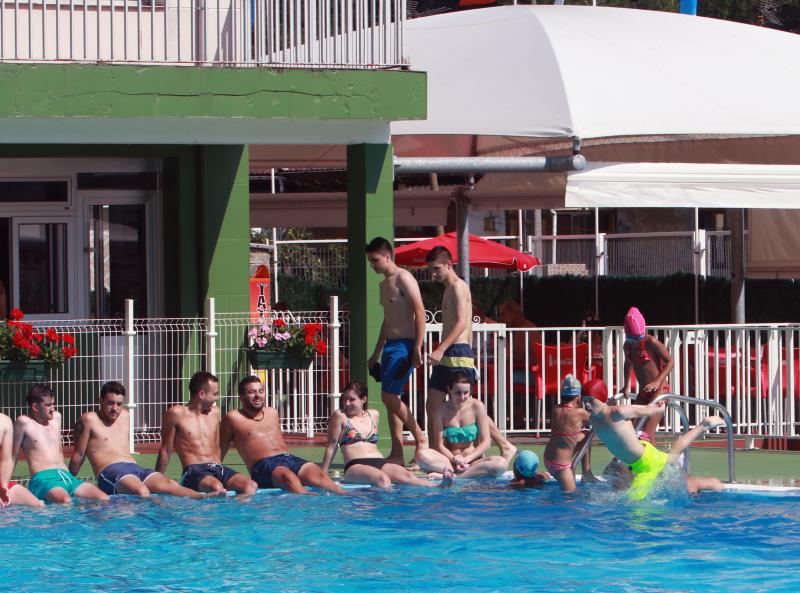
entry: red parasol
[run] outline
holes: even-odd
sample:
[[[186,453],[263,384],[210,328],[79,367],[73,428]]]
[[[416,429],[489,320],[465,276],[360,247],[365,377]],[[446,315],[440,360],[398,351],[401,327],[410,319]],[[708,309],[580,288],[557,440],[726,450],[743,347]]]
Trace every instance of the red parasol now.
[[[484,239],[474,235],[469,235],[469,252],[470,266],[492,268],[511,268],[521,271],[526,271],[539,264],[538,258],[518,251],[496,242]],[[395,251],[395,262],[400,265],[415,267],[426,266],[425,259],[428,252],[437,246],[444,246],[449,250],[456,264],[458,259],[457,237],[454,232],[398,247]]]

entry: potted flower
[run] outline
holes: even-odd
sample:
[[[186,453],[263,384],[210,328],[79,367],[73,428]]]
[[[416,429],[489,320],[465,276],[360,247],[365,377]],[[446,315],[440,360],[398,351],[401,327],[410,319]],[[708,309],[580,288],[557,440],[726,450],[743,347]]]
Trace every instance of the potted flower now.
[[[327,344],[322,337],[322,325],[318,323],[308,323],[301,326],[289,325],[282,319],[278,318],[269,323],[264,322],[251,328],[248,333],[251,343],[248,354],[251,366],[256,369],[277,369],[281,368],[298,369],[308,369],[315,354],[324,355],[327,351]]]
[[[10,320],[0,323],[0,380],[20,382],[41,380],[44,376],[46,368],[54,369],[63,365],[65,361],[77,354],[74,337],[68,333],[59,334],[53,327],[46,330],[36,329],[30,324],[22,321],[24,315],[22,311],[16,308],[10,312]]]

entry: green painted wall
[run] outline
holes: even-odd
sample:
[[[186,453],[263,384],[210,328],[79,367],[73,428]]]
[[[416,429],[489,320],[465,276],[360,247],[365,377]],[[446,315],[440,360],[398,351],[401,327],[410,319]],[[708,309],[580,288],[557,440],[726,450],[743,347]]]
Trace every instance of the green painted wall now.
[[[57,64],[0,64],[0,118],[45,117],[93,117],[126,118],[215,117],[322,119],[373,119],[377,120],[422,119],[426,116],[426,77],[420,72],[372,70],[334,70],[153,66],[141,66]]]
[[[200,209],[199,265],[201,276],[200,294],[203,303],[207,297],[215,297],[217,310],[221,312],[246,312],[249,308],[249,175],[248,147],[241,146],[206,146],[201,149],[201,190],[199,195]]]
[[[380,386],[368,376],[366,363],[373,350],[384,316],[379,302],[378,285],[383,278],[370,268],[366,260],[365,245],[376,236],[383,236],[393,243],[394,237],[393,210],[393,155],[391,145],[370,144],[348,146],[347,156],[348,170],[348,298],[350,305],[350,377],[354,380],[368,380],[370,395],[370,406],[380,410],[380,432],[382,440],[389,441],[388,415],[380,397]]]

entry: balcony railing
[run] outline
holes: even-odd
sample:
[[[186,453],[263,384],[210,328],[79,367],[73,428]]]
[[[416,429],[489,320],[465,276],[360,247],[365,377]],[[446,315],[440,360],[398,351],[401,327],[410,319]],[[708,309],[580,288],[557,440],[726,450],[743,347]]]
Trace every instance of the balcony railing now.
[[[387,68],[403,65],[403,33],[406,11],[404,0],[14,0],[0,0],[0,62],[92,62],[152,64],[367,68]]]

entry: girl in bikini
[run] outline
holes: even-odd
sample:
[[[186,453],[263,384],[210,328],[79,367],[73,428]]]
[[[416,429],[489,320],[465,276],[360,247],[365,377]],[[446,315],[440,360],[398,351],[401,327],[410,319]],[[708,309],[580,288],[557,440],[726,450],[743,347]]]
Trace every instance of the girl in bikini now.
[[[323,471],[327,473],[336,452],[337,447],[341,447],[345,464],[344,481],[349,483],[366,484],[381,488],[388,488],[394,483],[430,487],[436,487],[440,485],[418,477],[401,465],[387,461],[377,447],[379,414],[376,410],[367,409],[368,390],[364,382],[354,381],[344,387],[341,399],[341,409],[333,412],[328,425],[328,442],[322,465]],[[453,471],[443,473],[442,486],[449,486],[452,482]]]
[[[490,426],[491,421],[483,403],[471,396],[473,378],[463,371],[456,371],[451,374],[448,389],[449,395],[448,400],[433,410],[432,423],[431,448],[420,452],[417,457],[417,461],[421,468],[430,472],[440,472],[442,467],[452,467],[459,476],[465,478],[475,478],[488,476],[497,477],[507,470],[510,459],[500,455],[484,457],[491,443]],[[517,451],[513,448],[512,456]]]
[[[553,409],[551,423],[551,435],[543,455],[545,468],[558,482],[563,492],[574,492],[576,488],[576,481],[572,466],[573,457],[587,436],[583,429],[588,424],[589,414],[581,405],[581,384],[573,375],[569,374],[562,381],[561,397],[562,403]],[[582,459],[582,482],[592,482],[597,481],[591,472],[589,448]]]

